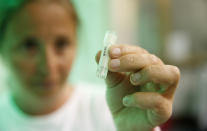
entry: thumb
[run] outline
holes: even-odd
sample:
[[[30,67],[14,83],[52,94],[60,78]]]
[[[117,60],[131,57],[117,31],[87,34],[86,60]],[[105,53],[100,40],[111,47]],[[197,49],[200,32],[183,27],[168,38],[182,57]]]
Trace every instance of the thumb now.
[[[96,63],[98,64],[100,59],[101,53],[101,51],[98,51],[95,57]]]

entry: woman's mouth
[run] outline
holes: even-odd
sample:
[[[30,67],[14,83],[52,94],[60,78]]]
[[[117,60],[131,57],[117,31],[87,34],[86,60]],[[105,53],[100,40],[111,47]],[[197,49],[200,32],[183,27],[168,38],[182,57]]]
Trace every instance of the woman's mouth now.
[[[33,85],[33,86],[38,87],[40,87],[44,89],[48,89],[53,88],[57,85],[56,82],[52,81],[44,81],[40,82],[35,82]]]

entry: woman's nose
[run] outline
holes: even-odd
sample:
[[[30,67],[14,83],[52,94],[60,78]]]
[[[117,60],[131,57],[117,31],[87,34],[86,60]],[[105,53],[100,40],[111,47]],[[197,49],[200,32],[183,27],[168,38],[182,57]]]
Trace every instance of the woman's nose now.
[[[41,58],[40,63],[40,70],[43,75],[49,75],[54,73],[56,69],[57,63],[58,61],[54,51],[51,50],[53,49],[46,49],[42,54],[40,60]]]

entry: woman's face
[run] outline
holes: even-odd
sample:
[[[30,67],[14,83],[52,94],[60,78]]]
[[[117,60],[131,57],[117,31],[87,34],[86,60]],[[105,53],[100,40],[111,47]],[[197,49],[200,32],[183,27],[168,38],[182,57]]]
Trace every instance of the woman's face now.
[[[9,66],[9,68],[12,73],[12,75],[20,86],[16,86],[13,90],[17,92],[17,94],[25,93],[34,94],[40,96],[50,96],[55,94],[59,92],[63,87],[66,82],[67,76],[71,69],[72,63],[74,59],[76,47],[76,27],[75,21],[68,11],[64,8],[59,5],[55,4],[50,4],[30,3],[25,6],[19,13],[15,15],[8,25],[3,43],[3,54],[5,59]]]

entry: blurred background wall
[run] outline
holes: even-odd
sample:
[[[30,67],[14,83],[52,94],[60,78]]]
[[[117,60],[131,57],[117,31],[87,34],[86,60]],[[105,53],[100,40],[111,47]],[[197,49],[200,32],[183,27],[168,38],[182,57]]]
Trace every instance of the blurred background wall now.
[[[102,49],[102,44],[105,32],[110,29],[109,16],[110,12],[109,8],[109,4],[108,0],[77,0],[73,0],[74,5],[78,14],[79,20],[80,20],[78,32],[78,49],[77,58],[74,64],[69,80],[73,83],[81,83],[79,82],[85,83],[100,84],[100,85],[104,84],[104,81],[96,77],[96,71],[97,65],[95,61],[95,56],[98,51]]]

